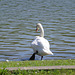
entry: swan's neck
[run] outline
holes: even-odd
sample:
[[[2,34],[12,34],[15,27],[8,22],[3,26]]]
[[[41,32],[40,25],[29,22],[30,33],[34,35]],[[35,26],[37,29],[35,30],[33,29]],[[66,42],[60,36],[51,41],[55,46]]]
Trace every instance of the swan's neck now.
[[[40,26],[40,37],[44,37],[44,30],[42,26]]]

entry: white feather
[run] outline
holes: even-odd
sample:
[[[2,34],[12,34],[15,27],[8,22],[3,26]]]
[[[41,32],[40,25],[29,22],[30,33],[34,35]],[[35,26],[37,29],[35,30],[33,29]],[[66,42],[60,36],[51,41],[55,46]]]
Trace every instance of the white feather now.
[[[50,46],[48,41],[44,38],[39,36],[38,35],[32,43],[31,44],[32,49],[33,47],[34,52],[38,51],[38,55],[42,56],[52,54],[53,56],[53,54],[50,50]]]
[[[37,50],[38,51],[38,55],[42,56],[52,54],[53,56],[53,54],[50,50],[50,45],[48,41],[44,38],[44,30],[41,24],[39,22],[37,25],[37,29],[36,29],[37,31],[40,27],[40,36],[36,36],[32,43],[31,42],[31,47],[33,48],[34,54]]]

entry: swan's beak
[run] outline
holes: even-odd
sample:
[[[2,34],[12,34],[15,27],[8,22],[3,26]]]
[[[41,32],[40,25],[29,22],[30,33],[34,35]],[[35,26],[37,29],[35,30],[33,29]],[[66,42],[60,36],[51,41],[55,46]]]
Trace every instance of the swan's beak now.
[[[40,27],[36,26],[36,32],[40,29],[38,28]]]
[[[36,33],[38,31],[37,27],[36,29]]]

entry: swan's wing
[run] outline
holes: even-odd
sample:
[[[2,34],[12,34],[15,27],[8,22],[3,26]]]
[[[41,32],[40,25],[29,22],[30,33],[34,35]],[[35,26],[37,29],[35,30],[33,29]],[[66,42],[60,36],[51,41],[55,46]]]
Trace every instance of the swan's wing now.
[[[37,41],[37,43],[39,47],[40,48],[47,51],[48,49],[49,51],[50,46],[48,41],[44,38],[39,38]]]
[[[50,47],[49,43],[45,38],[41,37],[37,37],[31,44],[32,48],[33,48],[34,52],[36,51],[40,52],[38,53],[41,54],[45,55],[50,54],[51,51],[49,49]]]
[[[49,44],[47,40],[41,37],[36,37],[35,39],[31,44],[31,46],[36,48],[39,49],[44,49],[45,47],[48,48],[49,46]]]

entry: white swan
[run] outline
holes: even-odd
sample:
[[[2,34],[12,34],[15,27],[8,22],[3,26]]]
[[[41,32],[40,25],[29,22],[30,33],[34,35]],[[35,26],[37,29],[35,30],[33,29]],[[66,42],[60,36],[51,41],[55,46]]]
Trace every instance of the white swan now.
[[[43,56],[51,54],[53,55],[53,54],[50,50],[50,46],[48,41],[44,38],[44,30],[41,24],[42,23],[37,23],[36,27],[36,31],[38,31],[40,28],[40,36],[36,36],[36,37],[31,44],[31,46],[34,52],[30,59],[30,60],[34,60],[35,58],[35,54],[42,56],[41,57],[41,61],[43,57]]]

